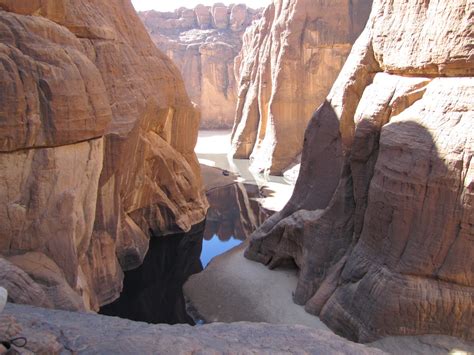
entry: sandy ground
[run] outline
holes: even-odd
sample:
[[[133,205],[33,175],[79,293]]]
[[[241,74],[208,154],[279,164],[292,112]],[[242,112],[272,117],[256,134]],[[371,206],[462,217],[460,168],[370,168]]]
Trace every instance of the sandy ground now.
[[[328,329],[318,318],[306,313],[302,307],[295,304],[291,298],[297,282],[297,270],[268,270],[264,265],[245,259],[243,255],[245,243],[215,258],[204,271],[191,277],[183,288],[192,306],[206,322],[226,322],[245,321],[304,325],[321,329]],[[264,208],[277,211],[283,207],[291,196],[294,187],[281,177],[263,176],[251,172],[248,168],[248,160],[236,160],[227,156],[230,146],[230,131],[200,131],[197,145],[195,149],[199,159],[204,183],[207,190],[238,182],[243,182],[258,185],[266,196],[258,201]],[[227,177],[222,169],[230,171]]]
[[[303,308],[293,303],[292,294],[296,286],[296,271],[287,269],[268,270],[264,265],[247,260],[242,256],[245,245],[241,245],[214,259],[204,271],[191,277],[186,283],[183,288],[185,296],[190,304],[191,315],[196,319],[200,319],[206,322],[222,322],[227,323],[240,321],[261,322],[277,324],[303,325],[319,329],[328,330],[325,324],[316,317],[305,312]],[[366,345],[380,349],[390,354],[400,355],[413,354],[431,354],[435,355],[448,354],[474,354],[474,343],[442,335],[424,335],[420,336],[408,336],[388,337]]]
[[[241,180],[238,176],[233,173],[229,173],[227,176],[223,174],[223,170],[219,168],[214,167],[203,164],[201,164],[201,173],[205,190],[207,191],[218,188],[233,184],[238,182]]]
[[[282,269],[271,271],[261,264],[245,259],[242,253],[246,247],[245,243],[224,254],[213,259],[205,271],[192,276],[186,283],[183,288],[186,297],[197,312],[194,316],[208,322],[229,322],[244,321],[304,325],[320,329],[328,329],[318,318],[305,312],[303,308],[292,301],[292,294],[297,284],[296,270]]]
[[[281,210],[290,198],[293,192],[294,182],[281,177],[273,176],[264,176],[249,170],[249,161],[242,159],[232,159],[228,154],[231,147],[230,143],[231,131],[227,130],[200,131],[198,141],[195,150],[201,165],[220,168],[236,174],[238,178],[237,181],[258,185],[263,190],[264,198],[258,200],[261,205],[268,210],[277,211]],[[207,178],[203,172],[205,184]]]

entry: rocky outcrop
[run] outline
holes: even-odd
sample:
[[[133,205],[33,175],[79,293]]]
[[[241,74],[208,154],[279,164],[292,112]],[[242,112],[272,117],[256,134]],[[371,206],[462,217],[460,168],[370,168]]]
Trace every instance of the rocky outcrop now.
[[[303,145],[303,135],[312,112],[322,103],[343,65],[351,49],[352,44],[363,29],[370,11],[372,0],[345,0],[329,1],[293,0],[289,1],[276,0],[266,9],[261,20],[249,28],[244,35],[242,51],[236,61],[238,76],[238,101],[232,138],[232,151],[234,158],[251,158],[253,169],[269,171],[271,174],[280,175],[295,159],[301,152]]]
[[[375,0],[370,19],[326,100],[314,114],[306,131],[301,170],[292,199],[281,212],[271,217],[252,237],[246,256],[274,267],[289,260],[294,261],[300,270],[294,300],[319,317],[332,329],[348,338],[364,342],[390,334],[401,335],[435,333],[473,340],[474,232],[474,168],[472,164],[474,117],[472,98],[474,94],[472,32],[473,3],[466,1],[433,1]]]
[[[139,266],[147,250],[149,235],[164,235],[187,230],[204,218],[207,205],[201,186],[198,163],[193,151],[197,137],[199,116],[186,95],[184,86],[174,65],[154,46],[129,1],[107,2],[97,0],[23,1],[0,0],[0,191],[0,252],[25,283],[44,296],[50,306],[71,309],[96,309],[118,297],[122,287],[123,271]]]
[[[144,354],[165,353],[182,354],[205,353],[221,354],[246,353],[272,354],[276,353],[339,354],[385,354],[383,351],[350,342],[329,332],[302,326],[259,324],[251,323],[213,324],[194,327],[187,325],[154,325],[99,315],[48,310],[26,306],[8,304],[4,314],[9,317],[0,319],[0,339],[4,338],[2,322],[9,322],[7,338],[22,336],[27,338],[26,350],[35,353],[57,354],[64,353],[77,353],[126,354],[137,353]]]
[[[207,129],[226,128],[232,128],[237,100],[237,88],[234,72],[234,60],[241,48],[243,32],[251,23],[255,19],[259,17],[261,11],[251,9],[242,4],[226,6],[220,2],[212,6],[197,5],[193,10],[181,8],[172,13],[168,12],[146,11],[138,14],[148,30],[155,44],[171,58],[181,71],[187,91],[192,101],[196,103],[201,111],[201,128]]]

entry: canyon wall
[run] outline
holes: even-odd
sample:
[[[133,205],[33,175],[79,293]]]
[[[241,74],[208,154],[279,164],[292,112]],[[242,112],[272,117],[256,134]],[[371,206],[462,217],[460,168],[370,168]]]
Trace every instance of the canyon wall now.
[[[220,2],[212,6],[199,5],[192,9],[181,8],[173,12],[158,12],[153,10],[138,13],[141,18],[157,47],[169,56],[181,71],[187,91],[192,101],[197,104],[201,112],[201,128],[212,129],[232,128],[237,100],[237,87],[234,72],[234,60],[240,51],[242,44],[242,36],[245,30],[252,22],[260,16],[260,11],[251,9],[243,4],[226,6]]]
[[[445,334],[473,340],[474,258],[474,165],[474,113],[472,100],[474,96],[473,3],[467,0],[442,1],[375,0],[368,24],[356,43],[343,69],[326,100],[314,114],[306,130],[301,170],[292,199],[283,210],[266,221],[253,236],[246,257],[275,267],[292,261],[299,267],[299,278],[293,301],[304,305],[307,311],[319,316],[334,331],[350,339],[365,342],[387,335]]]
[[[242,51],[236,61],[236,70],[238,74],[238,101],[232,139],[232,153],[234,158],[251,158],[251,168],[279,175],[291,165],[302,151],[304,132],[312,112],[323,102],[349,54],[352,44],[361,32],[369,16],[372,0],[327,0],[315,2],[310,0],[274,0],[273,4],[266,8],[261,19],[249,28],[244,35]]]
[[[187,230],[204,219],[207,207],[200,180],[200,169],[194,152],[200,116],[187,97],[179,72],[169,59],[155,47],[128,0],[110,2],[97,0],[0,0],[0,200],[0,262],[13,272],[3,272],[0,282],[10,290],[10,300],[67,309],[97,309],[117,298],[122,288],[123,271],[135,268],[140,265],[148,248],[150,236],[170,234]],[[36,297],[25,300],[27,289],[34,290]]]

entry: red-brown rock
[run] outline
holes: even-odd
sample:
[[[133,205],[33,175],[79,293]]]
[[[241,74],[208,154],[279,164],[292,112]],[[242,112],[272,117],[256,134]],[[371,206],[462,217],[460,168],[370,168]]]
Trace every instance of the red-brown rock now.
[[[210,7],[199,5],[193,10],[181,8],[172,13],[166,12],[149,11],[138,13],[144,23],[157,47],[163,51],[171,58],[181,71],[189,96],[201,111],[201,128],[207,129],[232,128],[237,100],[237,87],[234,72],[234,61],[242,46],[242,36],[245,29],[255,19],[260,15],[260,11],[248,8],[244,5],[227,6],[218,3]]]
[[[348,60],[325,102],[315,113],[306,131],[301,170],[292,199],[280,213],[271,217],[253,236],[246,256],[274,266],[291,259],[299,266],[299,281],[294,296],[295,302],[306,305],[308,311],[317,315],[333,330],[351,339],[366,342],[386,335],[447,334],[473,341],[474,231],[474,170],[472,166],[474,118],[472,98],[474,94],[472,34],[472,4],[466,1],[429,1],[377,0],[367,27],[356,43]]]
[[[0,95],[0,197],[2,201],[0,208],[0,253],[17,263],[20,268],[30,263],[21,262],[31,251],[41,255],[42,264],[58,266],[46,280],[58,283],[59,272],[87,309],[94,309],[115,299],[121,291],[122,271],[139,266],[147,250],[149,237],[189,230],[191,226],[204,218],[207,204],[201,185],[199,167],[194,151],[199,123],[199,115],[189,100],[176,68],[167,57],[155,48],[129,1],[109,2],[100,1],[0,0],[0,27],[0,91],[6,95]],[[48,297],[53,306],[72,309],[58,301],[63,297]],[[25,270],[34,278],[34,269]],[[68,288],[61,284],[60,295]]]
[[[345,0],[329,1],[293,0],[289,1],[275,0],[264,12],[262,19],[248,29],[244,36],[242,51],[236,61],[238,81],[238,101],[232,140],[232,151],[234,158],[251,158],[253,170],[264,170],[279,176],[295,159],[301,152],[303,145],[303,135],[312,112],[322,103],[343,65],[350,51],[352,44],[363,29],[369,14],[372,0],[363,0],[353,1]]]

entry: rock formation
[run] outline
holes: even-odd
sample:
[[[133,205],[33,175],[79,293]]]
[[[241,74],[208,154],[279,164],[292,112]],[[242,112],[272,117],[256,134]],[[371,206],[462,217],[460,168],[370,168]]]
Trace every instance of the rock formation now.
[[[37,308],[29,306],[8,304],[5,313],[9,317],[8,338],[24,336],[28,339],[25,350],[37,354],[59,354],[63,353],[86,354],[151,354],[155,353],[166,354],[191,354],[195,353],[228,354],[243,353],[274,354],[288,353],[315,354],[386,354],[382,351],[363,345],[350,342],[330,332],[302,326],[276,325],[248,323],[222,324],[212,324],[195,327],[187,325],[154,325],[117,318],[85,313],[75,313]],[[4,338],[2,323],[0,318],[0,339]]]
[[[240,51],[242,44],[242,36],[245,30],[253,20],[259,17],[260,11],[248,8],[243,4],[227,6],[221,3],[217,3],[211,7],[198,4],[193,10],[181,8],[173,12],[165,12],[149,11],[138,13],[157,46],[171,58],[181,71],[187,91],[192,101],[196,103],[201,111],[201,127],[205,129],[232,128],[237,100],[237,88],[234,72],[234,60]]]
[[[261,19],[249,28],[244,35],[242,50],[236,61],[236,70],[238,74],[238,102],[232,139],[232,151],[234,158],[250,158],[254,169],[269,171],[271,174],[280,175],[295,159],[301,152],[303,145],[303,135],[311,114],[324,100],[351,50],[351,46],[364,27],[370,11],[372,0],[327,0],[315,2],[310,0],[274,0],[273,4],[266,8]]]
[[[54,307],[73,309],[96,309],[118,297],[122,287],[123,271],[139,266],[147,250],[150,236],[186,231],[204,218],[207,206],[200,180],[198,163],[193,151],[197,137],[199,116],[186,95],[184,85],[176,68],[166,56],[157,50],[128,0],[110,2],[95,0],[0,0],[0,212],[0,252],[4,257],[0,262],[16,272],[21,281],[8,284],[8,274],[0,280],[2,286],[5,282],[12,301],[23,302],[25,296],[19,287],[28,286],[39,296],[35,301]]]
[[[281,212],[271,217],[252,237],[246,256],[274,267],[289,260],[294,261],[300,270],[294,300],[319,317],[332,329],[348,338],[364,342],[390,334],[446,334],[470,340],[474,338],[473,316],[474,282],[474,165],[474,114],[472,98],[474,94],[474,53],[472,43],[472,2],[464,0],[434,1],[376,0],[368,23],[326,100],[313,115],[306,131],[301,170],[292,199]]]

